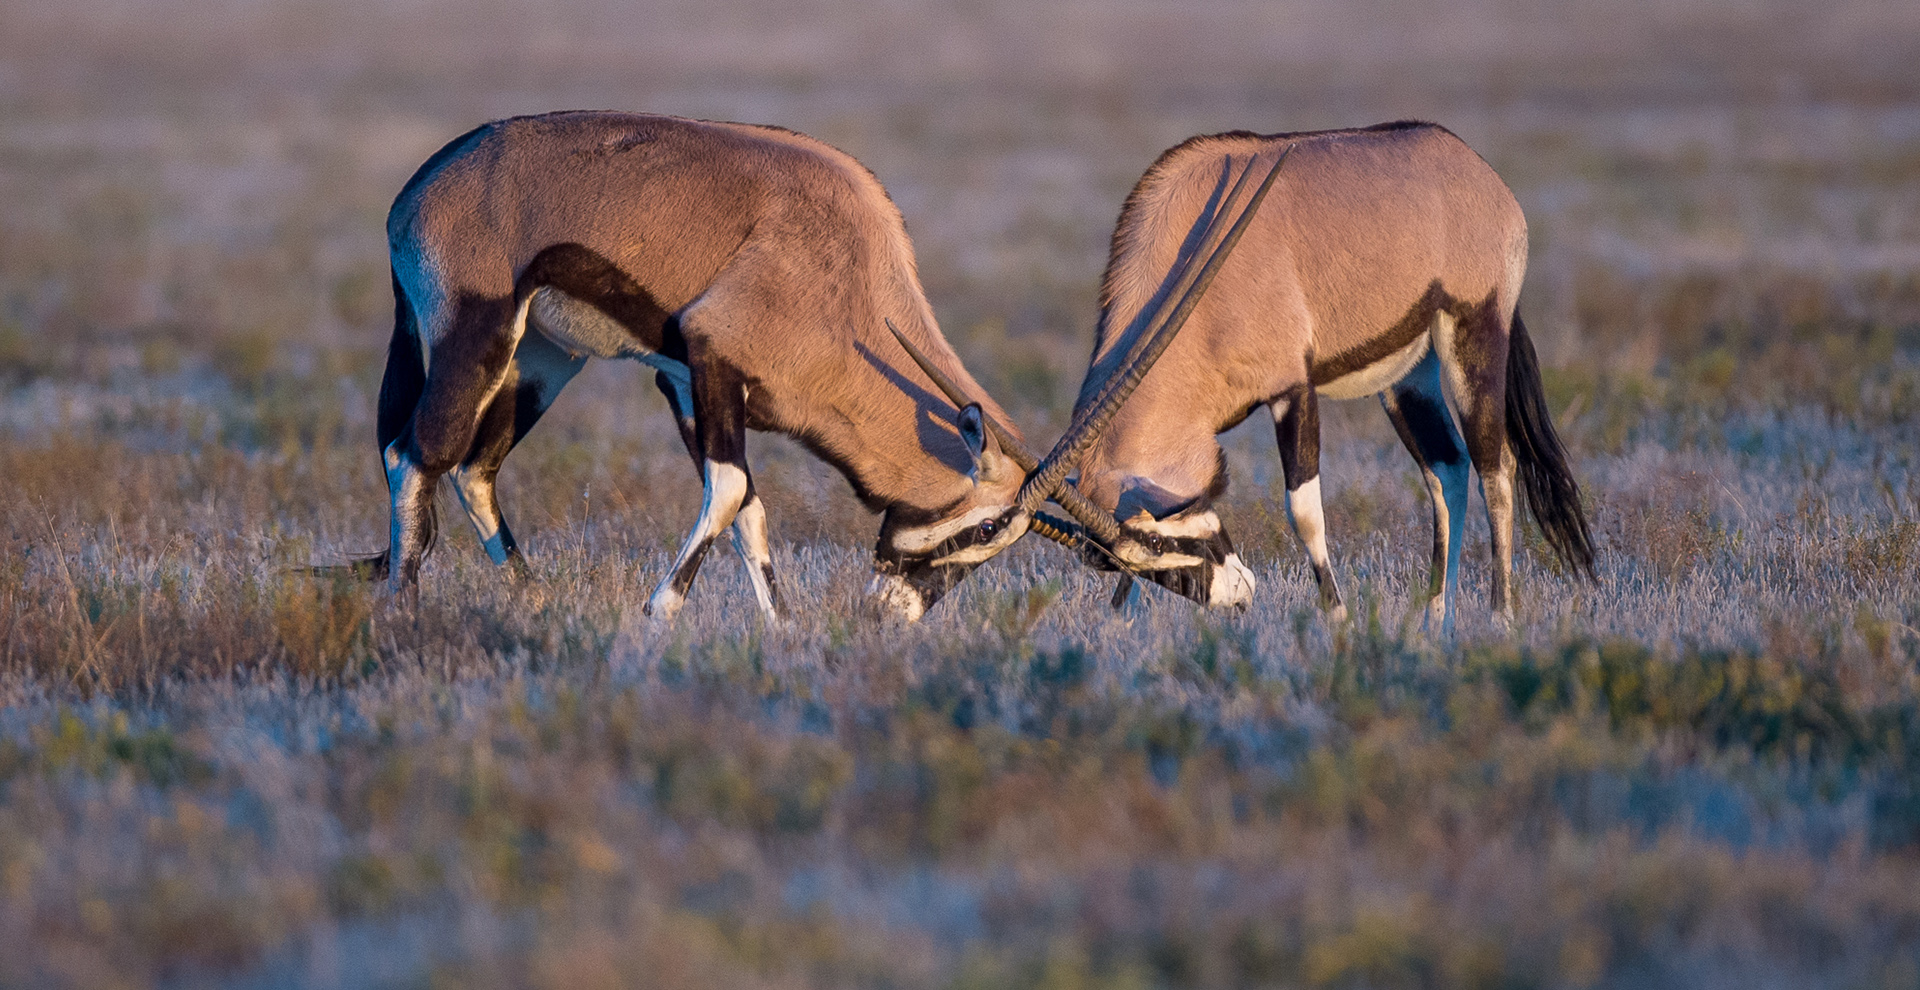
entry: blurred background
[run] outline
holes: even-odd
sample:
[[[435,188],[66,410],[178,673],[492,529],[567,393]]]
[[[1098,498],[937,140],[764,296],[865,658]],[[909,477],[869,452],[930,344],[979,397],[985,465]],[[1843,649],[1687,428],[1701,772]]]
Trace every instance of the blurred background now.
[[[1196,132],[1339,127],[1417,116],[1445,123],[1489,159],[1519,194],[1534,233],[1526,309],[1551,365],[1605,358],[1645,372],[1725,346],[1767,349],[1805,323],[1829,332],[1920,320],[1920,8],[1898,0],[1819,3],[1752,0],[1495,0],[1437,5],[1391,2],[858,2],[700,3],[170,0],[9,3],[0,8],[0,373],[14,379],[212,370],[240,376],[331,349],[361,355],[381,347],[391,319],[381,221],[392,195],[426,154],[480,121],[518,113],[604,107],[779,124],[825,138],[871,166],[904,210],[945,329],[1015,403],[1050,411],[1073,393],[1085,358],[1108,233],[1126,190],[1161,150]]]
[[[1817,402],[1849,416],[1883,419],[1911,406],[1920,304],[1920,7],[1902,0],[1820,3],[1761,0],[1485,0],[1446,4],[1213,0],[1031,3],[1020,0],[700,3],[170,0],[0,4],[0,382],[0,423],[31,434],[111,425],[167,447],[194,430],[246,449],[365,444],[391,315],[382,222],[390,198],[421,160],[446,141],[488,118],[565,108],[619,108],[784,125],[830,141],[871,166],[904,211],[936,312],[971,367],[1041,440],[1060,429],[1085,365],[1108,234],[1126,190],[1160,151],[1192,134],[1238,128],[1273,132],[1426,117],[1449,126],[1491,161],[1517,193],[1531,221],[1532,260],[1523,304],[1575,437],[1618,450],[1649,396],[1718,404]],[[600,368],[574,387],[541,431],[582,438],[632,428],[662,406],[631,368]],[[789,511],[793,538],[832,528],[852,504],[838,501],[811,522]],[[358,480],[378,485],[368,456]]]

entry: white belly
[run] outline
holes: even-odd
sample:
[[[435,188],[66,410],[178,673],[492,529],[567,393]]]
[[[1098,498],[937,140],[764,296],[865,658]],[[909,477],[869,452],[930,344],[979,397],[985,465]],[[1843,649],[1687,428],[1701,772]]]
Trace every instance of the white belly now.
[[[536,289],[529,301],[528,320],[530,325],[574,357],[633,358],[682,379],[687,377],[687,367],[682,363],[665,357],[642,346],[625,327],[596,307],[549,286]]]
[[[1317,390],[1321,396],[1334,399],[1353,399],[1375,394],[1385,390],[1405,377],[1426,353],[1430,345],[1430,334],[1422,333],[1406,346],[1379,361],[1319,386]]]

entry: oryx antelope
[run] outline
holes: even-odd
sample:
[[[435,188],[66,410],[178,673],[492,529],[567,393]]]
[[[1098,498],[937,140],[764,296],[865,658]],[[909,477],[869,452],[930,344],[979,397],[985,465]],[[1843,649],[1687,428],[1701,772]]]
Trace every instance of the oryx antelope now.
[[[1025,533],[1026,516],[1007,512],[1024,477],[1000,445],[1020,446],[1000,409],[968,375],[941,334],[920,285],[911,246],[898,211],[875,178],[851,157],[811,138],[770,127],[607,112],[568,112],[496,121],[456,139],[427,160],[399,194],[387,219],[397,319],[379,400],[377,431],[392,505],[388,551],[358,565],[401,589],[413,586],[435,530],[432,496],[439,478],[449,476],[489,556],[499,565],[521,559],[494,492],[502,461],[590,357],[634,359],[653,367],[705,486],[702,509],[678,556],[647,602],[649,614],[668,618],[679,608],[712,541],[730,526],[764,612],[780,613],[762,506],[743,455],[746,429],[788,433],[842,472],[866,506],[883,513],[873,590],[884,604],[914,619],[973,567]],[[882,328],[891,318],[961,400],[950,406]]]
[[[1094,354],[1074,415],[1086,437],[1061,454],[1054,480],[1029,480],[1043,489],[1077,467],[1077,492],[1119,522],[1119,538],[1104,549],[1127,569],[1207,605],[1244,604],[1254,585],[1211,505],[1228,483],[1218,436],[1264,406],[1275,420],[1292,526],[1309,554],[1323,604],[1336,615],[1345,613],[1327,549],[1319,481],[1318,399],[1378,395],[1395,429],[1423,472],[1433,506],[1433,566],[1428,617],[1450,627],[1458,581],[1470,462],[1480,477],[1492,541],[1491,607],[1502,621],[1511,614],[1510,574],[1515,471],[1545,537],[1560,557],[1591,575],[1592,545],[1566,455],[1547,413],[1534,348],[1515,310],[1527,259],[1527,224],[1512,194],[1491,167],[1453,134],[1432,123],[1402,122],[1355,130],[1268,135],[1239,132],[1193,138],[1164,153],[1135,186],[1120,214],[1103,283]],[[1271,195],[1246,231],[1244,244],[1180,334],[1146,355],[1153,319],[1180,291],[1186,259],[1202,248],[1262,161],[1274,160]]]

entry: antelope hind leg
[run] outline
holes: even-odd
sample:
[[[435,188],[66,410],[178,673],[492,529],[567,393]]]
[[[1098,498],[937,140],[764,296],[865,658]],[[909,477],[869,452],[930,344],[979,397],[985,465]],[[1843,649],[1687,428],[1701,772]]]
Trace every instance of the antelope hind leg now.
[[[494,564],[507,567],[514,580],[531,578],[531,572],[500,510],[495,482],[502,463],[554,401],[561,389],[585,366],[585,358],[574,358],[540,334],[524,334],[517,349],[508,375],[481,419],[472,445],[462,462],[448,474],[481,544]]]
[[[1509,443],[1506,421],[1506,360],[1509,341],[1497,299],[1490,299],[1455,316],[1443,312],[1436,322],[1436,344],[1456,402],[1467,451],[1480,480],[1491,536],[1491,583],[1490,605],[1495,623],[1510,628],[1514,609],[1511,587],[1511,568],[1513,545],[1515,458]]]
[[[524,327],[524,306],[516,314],[510,298],[493,299],[465,297],[455,304],[444,332],[437,336],[419,402],[399,435],[382,450],[391,502],[389,582],[395,592],[416,588],[419,569],[435,535],[433,496],[439,479],[459,463],[472,446],[483,414],[509,375],[512,354]]]
[[[1381,403],[1401,440],[1419,466],[1429,494],[1433,513],[1433,552],[1425,622],[1428,629],[1439,628],[1444,635],[1452,636],[1467,504],[1469,464],[1463,442],[1447,408],[1440,379],[1440,363],[1431,349],[1404,379],[1380,395]]]

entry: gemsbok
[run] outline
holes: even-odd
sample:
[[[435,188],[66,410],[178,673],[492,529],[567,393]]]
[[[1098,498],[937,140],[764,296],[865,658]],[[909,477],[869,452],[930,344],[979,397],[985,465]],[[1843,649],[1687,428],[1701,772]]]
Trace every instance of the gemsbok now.
[[[1427,619],[1451,630],[1464,531],[1469,461],[1480,477],[1492,541],[1491,606],[1498,621],[1509,621],[1515,473],[1550,547],[1576,570],[1592,575],[1593,548],[1566,453],[1549,418],[1535,351],[1516,307],[1526,263],[1527,225],[1514,197],[1490,166],[1452,133],[1432,123],[1400,122],[1361,129],[1267,135],[1238,132],[1193,138],[1165,152],[1132,189],[1113,235],[1092,359],[1068,433],[1026,484],[1021,503],[1030,508],[1068,488],[1111,516],[1080,528],[1038,515],[1034,528],[1064,542],[1088,541],[1088,561],[1123,571],[1116,606],[1137,574],[1205,605],[1244,606],[1255,586],[1212,506],[1228,485],[1219,435],[1264,406],[1274,418],[1292,525],[1310,557],[1323,606],[1338,620],[1345,611],[1329,557],[1320,495],[1318,400],[1376,395],[1423,474],[1433,507],[1434,542]],[[1202,302],[1191,261],[1213,242],[1255,173],[1265,174],[1234,227],[1252,222],[1243,247]],[[1192,319],[1177,336],[1164,330],[1169,306]]]
[[[496,564],[525,566],[499,506],[494,484],[502,462],[590,358],[633,358],[653,368],[705,486],[698,520],[647,603],[647,613],[664,620],[677,612],[711,543],[729,526],[765,614],[783,612],[769,552],[764,507],[754,490],[744,451],[747,429],[787,433],[838,469],[869,508],[883,513],[872,594],[896,613],[915,619],[972,568],[1024,534],[1027,522],[1008,513],[1031,462],[1002,412],[967,373],[935,324],[900,214],[875,177],[853,158],[814,139],[772,127],[609,112],[566,112],[496,121],[477,128],[431,155],[399,193],[387,220],[397,317],[378,403],[377,434],[392,503],[388,549],[353,566],[402,590],[413,588],[436,531],[432,494],[448,475],[488,555]],[[950,406],[882,328],[891,318],[960,398]],[[1002,442],[1023,451],[1011,464]]]
[[[1402,441],[1422,470],[1433,507],[1433,561],[1428,618],[1451,626],[1463,542],[1469,461],[1479,476],[1492,542],[1491,608],[1498,618],[1509,618],[1515,473],[1548,544],[1570,565],[1591,575],[1592,544],[1567,456],[1548,415],[1535,351],[1516,309],[1528,253],[1526,221],[1512,193],[1488,164],[1451,132],[1431,123],[1401,122],[1354,130],[1268,135],[1233,133],[1193,138],[1164,153],[1136,185],[1121,212],[1103,281],[1095,350],[1075,414],[1093,413],[1105,387],[1125,373],[1144,321],[1173,287],[1164,276],[1191,247],[1189,232],[1222,204],[1237,159],[1284,155],[1274,193],[1246,235],[1245,245],[1152,369],[1102,420],[1086,424],[1091,441],[1071,454],[1080,493],[1118,518],[1126,540],[1158,552],[1158,559],[1133,565],[1157,583],[1211,605],[1246,602],[1253,576],[1239,561],[1212,505],[1228,482],[1218,435],[1264,406],[1274,418],[1292,524],[1310,559],[1323,604],[1337,617],[1345,611],[1327,549],[1319,481],[1319,399],[1377,395]]]

